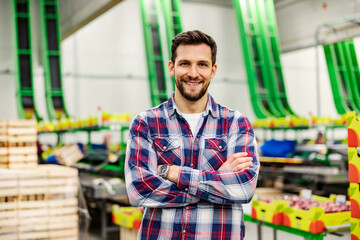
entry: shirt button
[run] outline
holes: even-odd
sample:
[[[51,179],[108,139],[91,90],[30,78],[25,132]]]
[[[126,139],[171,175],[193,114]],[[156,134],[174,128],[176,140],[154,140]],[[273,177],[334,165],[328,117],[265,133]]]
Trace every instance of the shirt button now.
[[[189,210],[189,207],[184,208],[187,210]]]
[[[191,167],[195,166],[193,165],[195,164],[191,163]]]
[[[186,193],[188,190],[188,188],[185,188]]]
[[[183,230],[183,233],[186,233],[186,230]]]
[[[222,149],[222,146],[220,144],[219,149]]]
[[[166,150],[168,148],[165,146],[163,146],[163,149]]]

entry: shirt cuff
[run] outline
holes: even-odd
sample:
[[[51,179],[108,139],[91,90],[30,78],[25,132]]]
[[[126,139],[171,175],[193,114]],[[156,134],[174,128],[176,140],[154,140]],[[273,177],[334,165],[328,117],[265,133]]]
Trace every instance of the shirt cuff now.
[[[178,182],[178,187],[183,191],[196,196],[198,185],[199,180],[200,172],[199,170],[188,167],[181,166],[180,168]]]

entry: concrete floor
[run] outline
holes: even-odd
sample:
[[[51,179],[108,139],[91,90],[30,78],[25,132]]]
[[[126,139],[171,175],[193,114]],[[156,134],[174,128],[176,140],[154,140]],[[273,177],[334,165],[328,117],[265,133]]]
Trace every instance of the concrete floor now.
[[[246,235],[245,240],[258,240],[257,231],[257,225],[249,222],[245,222],[246,228]],[[100,235],[100,231],[95,228],[91,228],[90,233],[80,233],[79,240],[101,240]],[[281,231],[277,231],[277,240],[303,240],[305,238]],[[338,236],[329,234],[324,237],[324,240],[350,240],[350,231],[342,232],[341,233],[344,236]],[[273,229],[262,225],[262,240],[273,240]],[[105,240],[120,240],[119,232],[114,232],[109,234],[108,238]]]
[[[101,236],[100,232],[96,233],[92,232],[88,233],[81,232],[79,235],[79,240],[102,240],[100,236]],[[111,233],[106,240],[119,240],[119,233]]]

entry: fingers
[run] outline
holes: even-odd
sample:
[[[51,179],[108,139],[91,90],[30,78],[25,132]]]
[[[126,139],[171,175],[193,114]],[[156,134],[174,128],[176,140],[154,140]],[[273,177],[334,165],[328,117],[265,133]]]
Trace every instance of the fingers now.
[[[250,163],[251,166],[253,158],[251,157],[239,157],[241,158],[237,158],[233,160],[230,164],[230,166],[234,168],[238,165],[245,163]]]
[[[246,152],[237,152],[239,153],[235,153],[231,155],[228,159],[228,160],[230,163],[237,159],[238,158],[244,157],[248,156],[248,153]]]
[[[223,165],[218,169],[221,170],[227,170],[238,171],[242,171],[249,168],[252,164],[253,157],[246,157],[249,155],[245,152],[239,152],[241,153],[236,153],[231,155],[227,161],[223,163]]]
[[[248,157],[247,158],[239,159],[236,160],[230,164],[229,164],[225,162],[219,169],[220,171],[223,170],[238,171],[242,171],[250,168],[252,164],[252,158]]]
[[[246,152],[237,152],[239,153],[235,153],[231,155],[231,156],[235,158],[244,157],[248,156],[248,153]]]
[[[234,171],[242,171],[248,169],[249,169],[252,164],[252,162],[244,162],[246,163],[242,163],[240,164],[235,166]]]

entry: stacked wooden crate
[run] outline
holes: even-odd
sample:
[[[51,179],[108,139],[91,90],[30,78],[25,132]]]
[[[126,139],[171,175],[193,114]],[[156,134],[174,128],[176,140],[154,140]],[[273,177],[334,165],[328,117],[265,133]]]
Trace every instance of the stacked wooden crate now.
[[[78,185],[78,173],[76,169],[54,165],[41,165],[38,167],[46,170],[49,182],[48,183],[47,199],[48,209],[48,227],[49,239],[64,240],[77,239],[78,233],[78,203],[77,199]]]
[[[7,239],[9,240],[18,239],[13,236],[17,232],[18,220],[17,214],[18,212],[18,201],[19,197],[18,190],[18,179],[4,169],[0,169],[0,183],[1,181],[0,188],[0,240]]]
[[[0,167],[4,168],[15,169],[22,169],[37,168],[37,148],[36,144],[37,138],[36,120],[13,120],[9,121],[5,120],[0,120]]]
[[[78,175],[76,169],[54,165],[39,165],[36,169],[24,170],[0,169],[0,240],[47,239],[54,239],[58,240],[62,239],[78,239],[77,190],[78,192]]]
[[[17,239],[36,239],[47,238],[47,225],[46,227],[47,218],[46,197],[47,199],[48,182],[46,172],[37,170],[20,170],[14,171],[13,177],[14,176],[18,182],[18,186],[17,187],[18,191],[17,214]]]

